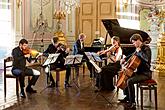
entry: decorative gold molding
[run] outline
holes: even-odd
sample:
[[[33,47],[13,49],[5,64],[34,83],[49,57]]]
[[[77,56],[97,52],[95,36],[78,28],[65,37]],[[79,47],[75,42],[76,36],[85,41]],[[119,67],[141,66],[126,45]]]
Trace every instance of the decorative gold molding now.
[[[85,41],[86,46],[87,45],[90,45],[92,41],[93,37],[92,34],[93,36],[93,20],[91,19],[83,19],[82,22],[82,32],[86,33],[84,30],[84,26],[86,29],[86,24],[85,26],[83,25],[85,22],[89,22],[88,25],[88,27],[92,27],[90,28],[92,29],[87,31],[90,32],[90,36],[87,35],[87,37]],[[87,39],[90,38],[89,40]]]
[[[82,3],[82,15],[92,15],[93,14],[93,3],[92,2],[89,2],[89,3]],[[86,11],[86,9],[90,9],[90,11],[88,10]],[[90,5],[88,6],[88,5]],[[87,7],[89,7],[87,8]]]
[[[105,15],[112,15],[111,10],[112,12],[112,3],[108,2],[100,2],[99,7],[99,14],[100,16]],[[102,11],[102,4],[103,5],[110,5],[105,7],[106,6],[103,6],[104,8],[108,7],[109,9],[107,11],[109,10],[109,12]]]
[[[157,5],[161,5],[165,4],[165,0],[136,0],[137,2],[138,3],[143,6],[153,6],[154,4]]]
[[[22,0],[17,0],[16,2],[18,9],[22,4]]]

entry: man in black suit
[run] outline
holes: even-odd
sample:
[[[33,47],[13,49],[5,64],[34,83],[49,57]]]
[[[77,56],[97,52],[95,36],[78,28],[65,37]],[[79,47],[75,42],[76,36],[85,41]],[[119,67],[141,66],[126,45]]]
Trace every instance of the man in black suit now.
[[[66,69],[65,83],[65,87],[70,87],[69,82],[69,78],[71,71],[71,69],[69,65],[64,66],[66,65],[64,65],[65,61],[65,59],[64,59],[69,53],[70,49],[68,48],[66,48],[66,46],[60,43],[59,42],[58,36],[57,38],[56,36],[52,38],[52,42],[48,47],[43,53],[44,56],[48,56],[50,54],[60,53],[59,57],[57,58],[56,62],[50,65],[50,70],[56,70],[54,69],[59,68]],[[58,86],[58,82],[57,80],[55,85],[55,82],[51,73],[50,74],[49,78],[50,76],[51,85],[48,87],[52,87],[50,88],[57,86]],[[45,68],[45,72],[47,73],[48,76],[48,68]]]
[[[34,93],[38,92],[31,87],[32,86],[34,86],[38,79],[40,75],[40,72],[37,70],[29,68],[26,65],[26,61],[31,62],[32,60],[30,53],[26,53],[25,55],[24,50],[26,50],[28,47],[28,41],[25,39],[21,39],[19,42],[19,46],[15,47],[12,51],[12,56],[14,60],[13,61],[12,74],[15,76],[19,77],[20,88],[21,90],[20,96],[23,98],[27,97],[26,96],[24,92],[25,82],[24,83],[25,77],[26,76],[32,76],[31,80],[29,82],[27,87],[26,88],[26,92],[30,93]]]
[[[149,46],[144,43],[142,38],[140,34],[133,34],[131,38],[130,39],[130,40],[132,43],[136,48],[136,52],[133,54],[136,56],[141,60],[141,62],[137,68],[136,72],[131,76],[133,77],[130,77],[127,81],[127,86],[124,90],[124,94],[127,96],[123,99],[119,99],[120,102],[129,102],[128,105],[129,108],[136,108],[135,97],[135,91],[134,84],[138,84],[136,83],[146,80],[151,79],[152,75],[152,73],[150,69],[151,65],[151,50]],[[124,58],[122,62],[126,61],[133,55],[131,55],[127,56],[125,59]]]
[[[84,39],[85,41],[86,35],[84,33],[80,33],[82,34],[79,34],[79,36],[78,40],[74,43],[73,48],[73,55],[79,54],[83,55],[83,60],[84,58],[87,64],[88,69],[90,72],[90,78],[92,78],[92,65],[89,61],[89,60],[85,54],[84,43]]]

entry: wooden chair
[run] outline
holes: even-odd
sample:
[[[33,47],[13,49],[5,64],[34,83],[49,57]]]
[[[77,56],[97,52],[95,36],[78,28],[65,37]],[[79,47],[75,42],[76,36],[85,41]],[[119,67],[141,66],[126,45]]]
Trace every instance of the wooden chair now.
[[[140,88],[141,102],[141,108],[143,108],[143,91],[145,90],[149,90],[149,98],[151,102],[151,90],[154,90],[155,102],[155,107],[157,110],[157,84],[155,80],[153,79],[148,79],[150,80],[146,80],[141,82],[137,84],[137,104],[138,102],[138,89]]]
[[[19,92],[18,94],[19,90],[19,88],[18,77],[15,77],[14,74],[13,76],[11,71],[13,58],[12,57],[8,57],[4,59],[4,96],[6,99],[6,92],[7,94],[6,90],[7,84],[6,83],[6,79],[9,78],[15,78],[16,80],[16,95],[19,96]]]

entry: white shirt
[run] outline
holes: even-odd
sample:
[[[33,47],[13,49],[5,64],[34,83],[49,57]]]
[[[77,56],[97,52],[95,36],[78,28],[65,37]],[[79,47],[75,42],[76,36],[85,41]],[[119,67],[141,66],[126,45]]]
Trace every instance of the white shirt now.
[[[108,52],[107,54],[108,60],[107,58],[108,63],[113,63],[117,61],[120,61],[122,57],[122,51],[121,47],[119,47],[116,52],[115,55],[112,55],[112,54]]]

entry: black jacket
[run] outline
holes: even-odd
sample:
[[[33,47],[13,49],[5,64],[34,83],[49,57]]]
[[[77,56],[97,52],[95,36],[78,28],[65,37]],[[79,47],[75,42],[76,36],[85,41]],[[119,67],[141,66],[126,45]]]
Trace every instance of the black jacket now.
[[[151,50],[149,46],[148,45],[144,45],[141,47],[141,51],[137,52],[135,52],[135,55],[139,57],[141,60],[141,62],[137,69],[136,73],[139,74],[144,74],[148,76],[149,77],[153,76],[152,75],[152,73],[150,69],[151,65]],[[130,56],[133,56],[131,55],[125,58],[128,60]]]
[[[13,68],[17,68],[22,69],[22,70],[26,68],[26,61],[27,59],[30,63],[30,59],[29,59],[25,57],[24,56],[24,55],[19,46],[15,47],[12,51],[12,55],[14,60],[13,61]]]
[[[61,64],[62,66],[65,62],[65,59],[64,58],[69,54],[65,52],[66,47],[62,44],[60,44],[56,47],[52,44],[51,43],[48,47],[43,53],[44,56],[48,56],[50,54],[60,53],[60,54],[55,63],[57,63],[57,62]],[[63,48],[64,49],[57,50],[57,49],[60,45],[62,49]]]
[[[81,44],[79,39],[74,43],[73,48],[73,55],[79,54],[84,55],[85,50],[84,47],[84,42],[83,44],[83,48],[81,48]]]

